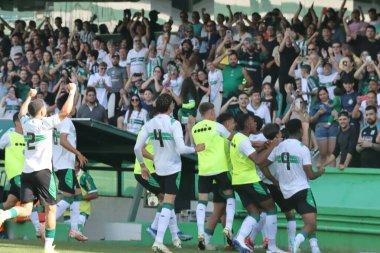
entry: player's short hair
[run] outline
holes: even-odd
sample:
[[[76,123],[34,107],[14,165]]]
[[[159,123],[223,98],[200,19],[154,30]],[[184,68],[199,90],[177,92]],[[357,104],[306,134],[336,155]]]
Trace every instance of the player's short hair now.
[[[62,110],[63,107],[66,102],[67,99],[69,95],[68,93],[64,93],[64,94],[60,96],[57,100],[56,105],[59,110]]]
[[[33,117],[35,117],[40,110],[45,106],[44,101],[41,99],[37,99],[33,101],[28,105],[28,110],[29,114]]]
[[[13,122],[16,123],[18,121],[20,121],[19,116],[19,112],[16,112],[13,116]]]
[[[160,113],[164,113],[168,111],[172,102],[173,102],[173,97],[171,95],[167,94],[162,94],[157,98],[156,103],[156,107],[158,112]]]
[[[277,135],[280,131],[280,129],[279,125],[272,123],[266,124],[263,130],[263,133],[266,139],[271,140],[273,140]]]
[[[199,111],[202,116],[206,114],[209,110],[214,109],[214,104],[213,104],[209,102],[205,102],[201,104],[200,103],[199,110]]]
[[[237,119],[237,128],[239,131],[244,130],[246,123],[249,118],[254,118],[254,114],[250,112],[247,113],[243,114],[241,114]]]
[[[302,128],[302,124],[300,120],[298,119],[290,119],[285,125],[286,130],[288,131],[289,135],[293,135],[298,133]]]
[[[264,124],[264,122],[262,118],[256,115],[253,116],[256,123],[256,130],[259,131],[261,130]]]
[[[231,119],[234,119],[235,120],[232,114],[228,113],[223,113],[217,117],[216,121],[221,124],[223,124],[227,121]]]

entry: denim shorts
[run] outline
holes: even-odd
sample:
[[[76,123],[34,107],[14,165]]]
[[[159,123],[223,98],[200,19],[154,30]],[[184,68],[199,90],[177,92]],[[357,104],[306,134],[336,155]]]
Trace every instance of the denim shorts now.
[[[326,125],[327,122],[322,122],[324,123],[317,123],[315,130],[315,135],[317,140],[323,140],[329,138],[336,138],[338,130],[338,127],[336,123],[331,124],[328,128]]]

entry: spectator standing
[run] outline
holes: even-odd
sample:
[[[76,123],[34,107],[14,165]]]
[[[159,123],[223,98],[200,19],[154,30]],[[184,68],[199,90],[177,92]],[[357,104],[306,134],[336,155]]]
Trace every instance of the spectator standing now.
[[[18,97],[22,99],[22,101],[26,101],[25,100],[28,96],[30,88],[30,84],[27,79],[28,78],[28,74],[26,70],[24,69],[23,68],[20,72],[20,80],[14,84],[16,88],[16,92],[17,96]]]
[[[13,115],[19,111],[22,103],[22,100],[16,96],[16,90],[14,86],[11,86],[8,91],[8,94],[3,97],[1,101],[1,107],[5,108],[4,114],[3,118],[8,119],[13,119]]]
[[[108,124],[107,114],[105,109],[102,105],[98,103],[96,97],[97,97],[96,93],[96,89],[93,87],[88,87],[86,91],[85,103],[78,108],[77,118],[88,118],[102,122]]]
[[[120,97],[120,95],[119,91],[123,88],[125,83],[127,79],[127,76],[126,69],[119,66],[120,55],[114,54],[112,57],[112,67],[108,68],[106,73],[111,79],[111,83],[112,83],[110,91],[110,93],[114,93],[116,97],[115,96],[115,101],[119,101]]]
[[[260,90],[253,90],[251,94],[251,101],[248,105],[247,108],[247,110],[253,112],[255,116],[257,116],[261,118],[264,122],[264,124],[268,124],[272,122],[271,119],[271,115],[269,110],[266,104],[262,102],[261,101],[261,95]]]
[[[133,49],[132,49],[128,52],[127,61],[127,68],[128,78],[130,79],[133,75],[135,73],[142,73],[145,78],[147,75],[145,65],[144,63],[145,55],[148,49],[147,48],[143,48],[143,45],[141,41],[141,37],[137,35],[135,35],[133,39]]]
[[[111,92],[112,86],[112,84],[111,77],[106,74],[107,67],[106,63],[103,62],[99,64],[99,73],[90,76],[88,83],[88,87],[91,86],[95,88],[96,89],[96,93],[99,104],[103,106],[104,108],[108,108],[108,101],[107,94]]]

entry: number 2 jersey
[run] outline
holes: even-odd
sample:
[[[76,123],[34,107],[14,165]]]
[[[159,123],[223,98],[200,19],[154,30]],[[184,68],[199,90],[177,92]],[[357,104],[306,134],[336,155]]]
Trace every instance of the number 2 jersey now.
[[[75,154],[74,154],[65,148],[60,144],[61,134],[68,134],[67,141],[76,149],[76,130],[72,122],[71,118],[65,118],[61,123],[54,128],[53,135],[53,167],[55,171],[65,169],[74,169],[75,163]]]
[[[279,144],[271,153],[268,158],[269,161],[273,162],[272,166],[277,166],[277,170],[280,188],[283,194],[285,199],[288,199],[296,193],[302,190],[310,188],[308,181],[308,179],[303,167],[305,165],[311,165],[311,158],[309,149],[305,146],[299,141],[295,139],[287,139]]]
[[[180,171],[182,166],[181,161],[180,154],[194,153],[195,149],[191,147],[188,147],[184,144],[182,128],[180,123],[176,120],[165,114],[159,114],[143,126],[135,147],[136,155],[140,165],[143,161],[141,150],[149,137],[154,147],[154,164],[157,175],[162,176],[171,175]]]
[[[26,145],[25,154],[25,161],[23,169],[23,173],[30,173],[46,169],[52,170],[52,148],[53,128],[59,125],[60,121],[58,115],[53,116],[40,119],[31,118],[24,116],[20,119],[23,129],[24,136]]]

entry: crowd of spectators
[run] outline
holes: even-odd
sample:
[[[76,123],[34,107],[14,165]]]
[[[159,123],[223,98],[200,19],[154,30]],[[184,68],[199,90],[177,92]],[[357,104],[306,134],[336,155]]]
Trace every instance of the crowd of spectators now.
[[[103,34],[110,33],[105,25],[94,25],[95,16],[88,21],[76,19],[72,31],[62,25],[62,18],[56,17],[53,25],[48,17],[39,25],[34,21],[17,20],[13,27],[0,17],[0,101],[4,112],[1,117],[11,119],[14,113],[18,111],[30,88],[38,88],[38,97],[44,100],[50,114],[56,112],[55,101],[66,89],[66,83],[76,82],[80,90],[76,99],[78,107],[75,117],[91,118],[137,134],[144,123],[149,119],[157,97],[163,93],[171,94],[177,106],[173,116],[182,122],[187,145],[193,144],[190,131],[197,119],[197,108],[202,101],[214,102],[218,113],[228,112],[237,118],[242,114],[251,112],[262,119],[265,124],[273,122],[283,126],[289,119],[298,118],[303,122],[303,143],[310,148],[313,155],[319,154],[320,163],[344,168],[350,166],[375,167],[380,168],[380,107],[380,16],[374,8],[368,10],[369,19],[365,19],[361,7],[348,14],[343,0],[340,10],[324,7],[319,15],[315,12],[313,4],[301,18],[300,14],[305,7],[301,4],[291,19],[286,19],[277,7],[264,15],[235,12],[227,5],[226,14],[219,13],[214,21],[205,9],[191,12],[191,22],[187,12],[181,11],[178,31],[172,31],[173,20],[158,24],[158,12],[152,9],[147,16],[144,10],[132,14],[128,9],[124,11],[124,19],[113,29],[113,39],[105,40]]]

